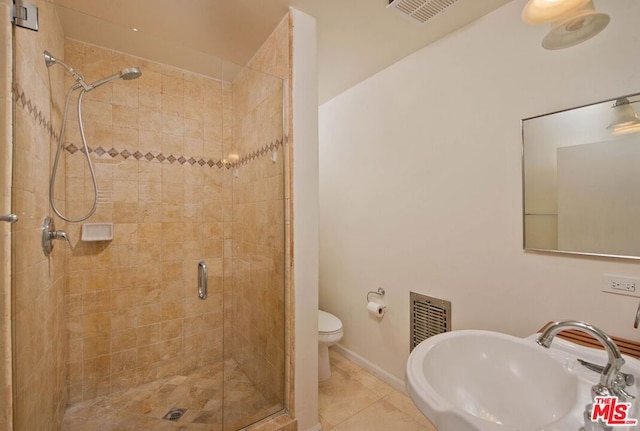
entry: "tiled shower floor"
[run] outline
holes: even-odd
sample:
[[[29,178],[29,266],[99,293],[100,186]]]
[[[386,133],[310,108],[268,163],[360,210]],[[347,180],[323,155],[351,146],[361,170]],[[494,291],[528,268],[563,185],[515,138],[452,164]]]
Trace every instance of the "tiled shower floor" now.
[[[140,431],[149,430],[156,431],[173,430],[196,431],[235,431],[280,410],[282,405],[270,405],[242,372],[233,360],[226,360],[225,365],[224,388],[225,392],[224,419],[222,412],[222,393],[223,373],[222,369],[196,373],[188,376],[175,376],[148,383],[132,389],[76,404],[66,411],[61,431]],[[183,417],[175,422],[161,419],[172,408],[182,408],[187,410]]]

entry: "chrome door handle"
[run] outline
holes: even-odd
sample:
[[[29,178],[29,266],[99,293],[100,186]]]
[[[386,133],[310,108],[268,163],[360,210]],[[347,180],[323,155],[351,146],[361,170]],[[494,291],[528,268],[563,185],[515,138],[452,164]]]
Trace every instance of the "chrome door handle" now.
[[[0,221],[2,221],[7,222],[11,224],[14,223],[18,221],[18,216],[14,214],[4,214],[0,215]]]
[[[207,298],[208,290],[208,271],[206,263],[203,261],[198,262],[198,295],[199,299],[203,299],[203,300]]]

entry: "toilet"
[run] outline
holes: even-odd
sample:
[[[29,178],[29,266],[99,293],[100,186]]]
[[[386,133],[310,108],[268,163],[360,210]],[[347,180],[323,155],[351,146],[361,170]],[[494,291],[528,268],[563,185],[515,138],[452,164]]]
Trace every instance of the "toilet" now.
[[[319,310],[318,319],[318,350],[319,354],[318,363],[318,377],[319,381],[323,381],[329,379],[331,375],[328,347],[338,342],[343,337],[342,323],[339,318],[325,311]]]

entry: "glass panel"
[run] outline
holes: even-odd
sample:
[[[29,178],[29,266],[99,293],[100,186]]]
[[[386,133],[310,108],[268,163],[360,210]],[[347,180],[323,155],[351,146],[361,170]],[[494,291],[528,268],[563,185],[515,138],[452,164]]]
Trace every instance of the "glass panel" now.
[[[284,400],[284,170],[283,143],[283,80],[250,68],[245,68],[234,81],[231,88],[233,102],[232,141],[227,158],[232,164],[229,174],[232,190],[231,212],[232,226],[231,246],[224,258],[231,258],[231,277],[228,284],[225,308],[225,336],[228,341],[225,356],[224,430],[237,430],[282,409]]]
[[[65,389],[67,378],[66,364],[69,354],[65,323],[66,245],[58,240],[50,258],[45,257],[41,247],[42,225],[44,217],[48,214],[48,193],[51,150],[55,142],[50,125],[60,126],[63,70],[54,70],[49,74],[43,59],[43,49],[63,50],[63,38],[52,3],[38,2],[41,31],[37,32],[17,27],[13,27],[14,77],[13,84],[13,147],[12,209],[19,217],[19,221],[12,225],[12,303],[14,414],[14,430],[49,430],[52,423],[60,423],[67,401]],[[65,184],[63,177],[57,188],[58,192],[64,191]],[[67,226],[58,220],[57,229],[64,230]]]

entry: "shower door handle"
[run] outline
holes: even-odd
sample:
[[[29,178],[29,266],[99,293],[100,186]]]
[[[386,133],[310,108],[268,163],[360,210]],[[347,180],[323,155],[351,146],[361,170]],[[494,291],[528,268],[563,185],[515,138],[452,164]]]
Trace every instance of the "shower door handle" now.
[[[203,300],[207,298],[208,288],[208,271],[206,263],[203,261],[198,262],[198,295],[199,299],[203,299]]]
[[[3,214],[1,215],[0,216],[0,221],[7,222],[11,224],[17,222],[18,220],[18,216],[14,214]]]

